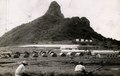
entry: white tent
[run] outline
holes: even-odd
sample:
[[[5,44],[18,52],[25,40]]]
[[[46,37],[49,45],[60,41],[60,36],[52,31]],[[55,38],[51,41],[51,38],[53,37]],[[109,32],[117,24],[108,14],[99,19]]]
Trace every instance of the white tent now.
[[[47,55],[48,54],[44,53],[40,56],[45,57],[47,57]]]
[[[35,53],[31,56],[36,57],[38,57],[38,55],[39,54]]]
[[[75,56],[75,52],[69,52],[68,51],[67,56]]]
[[[17,54],[15,54],[14,53],[13,58],[19,58],[21,56]]]
[[[49,54],[53,57],[57,57],[57,55],[58,54],[54,53]]]
[[[59,52],[59,56],[64,57],[66,56],[66,54],[61,52],[60,54]]]
[[[80,53],[76,53],[75,56],[80,56],[82,54]]]

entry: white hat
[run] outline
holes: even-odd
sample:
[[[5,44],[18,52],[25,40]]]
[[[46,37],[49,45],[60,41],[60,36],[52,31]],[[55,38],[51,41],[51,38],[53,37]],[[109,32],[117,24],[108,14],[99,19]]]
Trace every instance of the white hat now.
[[[22,61],[22,64],[28,64],[28,62],[26,61]]]

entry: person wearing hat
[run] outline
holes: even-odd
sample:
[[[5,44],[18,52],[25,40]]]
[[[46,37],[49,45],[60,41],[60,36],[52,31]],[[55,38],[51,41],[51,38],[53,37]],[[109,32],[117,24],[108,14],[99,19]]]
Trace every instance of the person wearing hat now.
[[[78,62],[78,63],[75,67],[75,72],[86,74],[85,67],[83,64],[83,62]]]
[[[28,64],[27,61],[22,61],[22,62],[18,67],[15,72],[15,76],[30,76],[28,75],[27,75],[25,66],[29,65]]]

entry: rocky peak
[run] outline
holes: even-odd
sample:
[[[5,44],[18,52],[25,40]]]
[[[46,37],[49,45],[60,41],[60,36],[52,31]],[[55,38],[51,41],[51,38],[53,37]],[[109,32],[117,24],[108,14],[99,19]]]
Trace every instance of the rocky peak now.
[[[50,15],[58,17],[64,18],[63,14],[61,12],[60,5],[55,1],[51,2],[51,3],[46,13],[44,14],[46,15]]]

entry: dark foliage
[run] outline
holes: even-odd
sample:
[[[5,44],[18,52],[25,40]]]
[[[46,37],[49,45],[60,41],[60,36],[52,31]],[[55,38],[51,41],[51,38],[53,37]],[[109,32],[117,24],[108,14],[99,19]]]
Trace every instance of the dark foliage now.
[[[40,42],[49,41],[53,42],[56,41],[60,41],[69,40],[71,41],[77,38],[91,39],[97,42],[97,44],[103,44],[103,46],[109,48],[110,46],[109,46],[110,44],[114,45],[115,46],[114,47],[118,47],[119,44],[120,46],[120,41],[118,42],[117,40],[109,39],[106,38],[94,31],[90,26],[90,21],[85,17],[80,17],[82,18],[76,17],[68,18],[64,18],[63,14],[61,12],[59,4],[57,2],[53,1],[50,6],[46,13],[41,17],[38,18],[28,23],[24,24],[21,25],[11,30],[3,35],[0,39],[0,46],[11,46],[16,45],[33,44],[38,44]],[[114,46],[111,46],[112,48]],[[109,43],[106,42],[108,41]]]

